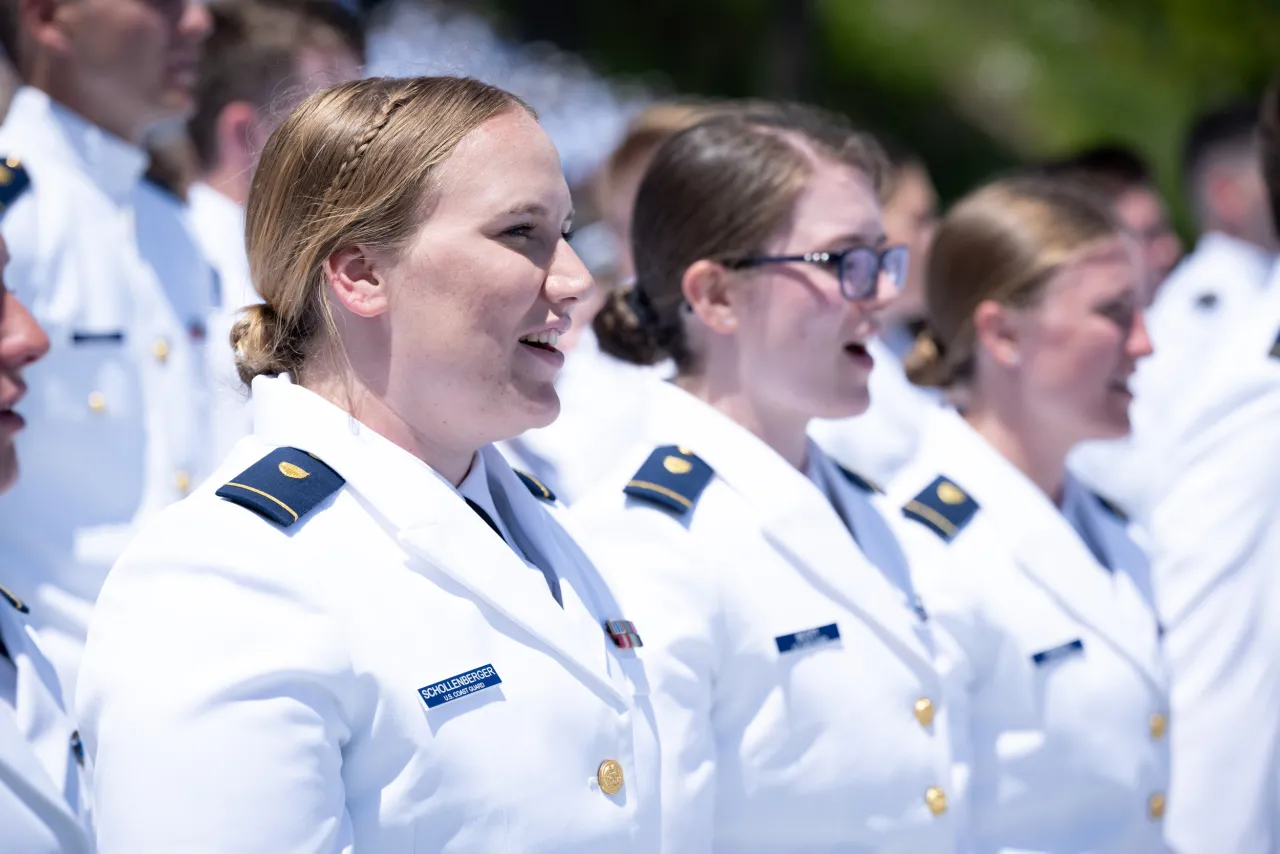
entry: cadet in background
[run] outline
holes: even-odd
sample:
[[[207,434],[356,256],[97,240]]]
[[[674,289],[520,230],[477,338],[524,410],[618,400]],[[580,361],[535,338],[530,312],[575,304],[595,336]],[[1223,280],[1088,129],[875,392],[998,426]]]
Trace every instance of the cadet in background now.
[[[906,377],[903,363],[923,328],[924,304],[924,273],[937,220],[937,195],[924,162],[904,150],[888,147],[891,174],[884,196],[885,232],[890,243],[906,245],[910,253],[906,282],[900,294],[888,305],[882,315],[883,331],[867,346],[876,363],[869,382],[870,406],[866,412],[853,418],[833,421],[816,420],[809,430],[820,446],[838,462],[881,483],[888,482],[914,455],[921,428],[930,411],[939,405],[942,397],[936,391],[915,386]]]
[[[1160,492],[1152,492],[1152,472],[1162,468],[1172,450],[1170,444],[1189,422],[1202,414],[1198,409],[1207,376],[1204,369],[1215,362],[1216,356],[1259,310],[1266,311],[1266,287],[1275,259],[1276,244],[1259,163],[1256,104],[1239,104],[1208,111],[1193,122],[1184,144],[1183,177],[1201,235],[1193,253],[1186,257],[1160,287],[1148,318],[1155,354],[1141,364],[1134,379],[1133,434],[1121,442],[1082,446],[1073,459],[1073,468],[1095,488],[1122,501],[1137,521],[1144,522],[1153,502],[1160,500]]]
[[[810,418],[850,416],[867,407],[868,344],[877,331],[877,315],[904,281],[907,249],[886,243],[878,195],[885,165],[876,142],[831,118],[798,107],[712,118],[672,137],[659,149],[640,186],[631,230],[637,283],[612,295],[596,321],[602,349],[638,365],[672,359],[678,372],[671,383],[656,380],[645,401],[642,443],[622,458],[619,470],[570,511],[588,551],[615,586],[649,676],[663,758],[663,852],[733,852],[737,854],[910,851],[916,854],[954,851],[955,809],[947,784],[951,757],[929,623],[914,594],[906,562],[873,499],[874,486],[827,458],[805,435]]]
[[[1233,322],[1233,329],[1205,351],[1199,379],[1184,389],[1192,416],[1169,425],[1168,450],[1149,471],[1152,501],[1146,519],[1152,545],[1152,567],[1173,689],[1172,770],[1168,838],[1179,854],[1269,854],[1280,849],[1280,721],[1273,711],[1280,705],[1280,579],[1276,572],[1280,549],[1280,361],[1280,269],[1267,286],[1236,283],[1232,298],[1249,295],[1253,308]],[[1263,106],[1259,143],[1271,214],[1280,222],[1280,80],[1278,76]]]
[[[888,498],[901,509],[897,524],[929,612],[941,631],[941,667],[956,734],[958,783],[968,802],[967,844],[972,850],[1154,854],[1165,851],[1163,818],[1168,805],[1169,765],[1169,689],[1147,558],[1126,534],[1124,521],[1066,471],[1066,453],[1081,440],[1121,435],[1129,429],[1127,381],[1139,359],[1152,352],[1141,315],[1141,265],[1136,244],[1095,197],[1045,178],[1015,178],[981,188],[957,204],[941,222],[927,274],[929,340],[911,372],[912,380],[962,394],[962,411],[939,410],[928,420],[917,457],[889,487]]]
[[[526,105],[505,91],[465,78],[381,78],[340,84],[304,100],[269,138],[254,177],[245,214],[249,266],[264,301],[247,308],[232,332],[241,376],[253,385],[254,434],[237,445],[214,479],[149,523],[114,569],[102,591],[87,645],[76,710],[94,768],[95,817],[100,854],[146,851],[323,852],[652,852],[657,844],[657,749],[643,666],[623,637],[606,635],[605,624],[625,620],[596,571],[557,521],[553,495],[512,471],[489,443],[550,422],[559,407],[553,382],[563,358],[550,342],[568,328],[570,309],[590,292],[592,279],[565,240],[574,212],[557,151]]]
[[[27,623],[30,608],[4,585],[7,579],[0,577],[0,825],[4,850],[28,854],[89,854],[91,847],[82,774],[83,754],[78,736],[66,714],[57,675],[41,651]],[[23,370],[43,356],[50,346],[48,337],[0,278],[0,494],[12,486],[18,474],[18,461],[14,441],[25,425],[15,409],[26,393]],[[7,251],[0,239],[0,271],[7,261]]]
[[[260,300],[250,278],[244,240],[244,206],[258,157],[271,131],[293,106],[322,87],[359,78],[364,61],[363,34],[359,21],[333,0],[222,0],[209,5],[213,28],[204,48],[196,89],[197,107],[187,126],[201,174],[189,191],[190,219],[201,249],[219,275],[220,289],[210,328],[209,366],[213,409],[213,453],[220,460],[237,440],[251,432],[250,410],[237,374],[228,336],[241,308]]]
[[[193,0],[157,4],[141,0],[65,3],[58,0],[26,0],[9,5],[0,33],[25,82],[0,129],[5,205],[0,231],[11,249],[9,277],[16,293],[50,335],[51,353],[31,371],[32,392],[25,410],[31,426],[21,438],[26,476],[0,503],[0,573],[31,606],[31,619],[70,696],[90,612],[103,578],[142,520],[185,494],[206,470],[206,401],[203,363],[205,324],[212,296],[212,278],[185,240],[172,245],[163,238],[186,233],[141,187],[148,156],[141,146],[149,126],[190,110],[200,43],[209,27],[205,7]]]
[[[1113,214],[1139,243],[1143,272],[1142,304],[1149,306],[1164,281],[1182,256],[1183,246],[1172,226],[1167,204],[1155,184],[1150,166],[1136,151],[1121,145],[1100,145],[1061,159],[1043,164],[1035,170],[1048,176],[1076,184],[1097,195],[1107,204]]]

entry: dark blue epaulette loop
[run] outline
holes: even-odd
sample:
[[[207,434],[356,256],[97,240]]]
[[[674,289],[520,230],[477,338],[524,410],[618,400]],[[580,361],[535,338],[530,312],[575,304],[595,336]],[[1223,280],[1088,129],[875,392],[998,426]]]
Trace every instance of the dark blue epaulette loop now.
[[[345,484],[345,479],[320,460],[296,448],[280,446],[216,491],[217,496],[247,508],[283,528],[290,527]]]
[[[969,522],[979,509],[979,504],[954,482],[944,477],[940,476],[904,506],[902,510],[904,516],[916,520],[932,530],[945,541],[951,541]]]
[[[682,515],[692,511],[703,491],[714,475],[712,468],[700,458],[687,449],[676,446],[663,446],[655,450],[622,490],[630,496],[666,507]]]
[[[0,156],[0,216],[31,186],[31,180],[26,170],[21,164],[18,158],[11,156]]]

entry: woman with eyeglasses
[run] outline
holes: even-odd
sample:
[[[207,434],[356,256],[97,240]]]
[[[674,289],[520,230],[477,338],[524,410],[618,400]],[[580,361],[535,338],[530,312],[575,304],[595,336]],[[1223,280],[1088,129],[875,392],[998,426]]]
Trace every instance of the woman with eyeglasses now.
[[[1142,268],[1136,244],[1096,199],[1043,179],[1014,178],[982,188],[957,204],[941,223],[926,274],[929,335],[911,379],[962,398],[958,410],[938,409],[923,426],[918,455],[888,486],[903,540],[938,635],[953,741],[969,751],[956,757],[967,809],[966,848],[978,852],[1045,852],[1049,854],[1162,854],[1169,767],[1169,689],[1147,558],[1127,535],[1124,519],[1067,473],[1066,454],[1081,440],[1120,437],[1129,431],[1129,375],[1151,348],[1141,313]]]
[[[609,628],[638,649],[645,664],[662,749],[662,851],[755,854],[823,852],[951,852],[955,817],[946,785],[951,757],[928,617],[920,607],[905,562],[867,482],[835,465],[805,435],[810,418],[852,415],[867,407],[868,340],[905,273],[906,250],[885,246],[878,194],[883,159],[874,141],[812,111],[781,107],[776,112],[720,116],[675,135],[660,148],[640,187],[631,230],[637,281],[630,293],[613,296],[596,323],[603,349],[636,364],[674,359],[678,375],[652,394],[642,447],[570,512],[581,541],[609,580],[631,622]]]

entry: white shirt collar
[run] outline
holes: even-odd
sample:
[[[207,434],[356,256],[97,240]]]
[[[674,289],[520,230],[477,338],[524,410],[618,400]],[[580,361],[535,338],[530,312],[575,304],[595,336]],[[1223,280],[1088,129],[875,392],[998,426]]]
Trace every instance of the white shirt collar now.
[[[114,202],[121,204],[127,201],[146,171],[149,158],[143,149],[112,134],[51,99],[44,91],[25,85],[16,94],[4,123],[6,128],[31,147],[28,151],[16,151],[17,156],[24,157],[34,153],[72,162]]]

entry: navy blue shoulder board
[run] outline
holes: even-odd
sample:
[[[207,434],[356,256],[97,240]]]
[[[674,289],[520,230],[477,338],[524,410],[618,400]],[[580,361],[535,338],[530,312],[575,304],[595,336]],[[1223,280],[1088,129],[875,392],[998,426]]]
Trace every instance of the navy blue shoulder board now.
[[[320,460],[296,448],[280,446],[216,491],[217,496],[245,507],[283,528],[290,527],[345,484],[344,478]]]
[[[0,214],[6,211],[31,185],[31,180],[27,172],[16,157],[0,157]]]
[[[0,584],[0,598],[7,602],[13,608],[23,614],[29,613],[29,608],[19,597]]]
[[[838,465],[840,471],[846,479],[857,488],[868,493],[883,493],[884,490],[878,485],[856,473],[842,466]]]
[[[712,468],[700,458],[688,450],[677,446],[665,446],[656,448],[624,488],[626,494],[635,498],[658,504],[682,514],[692,510],[701,494],[714,475]]]
[[[978,503],[956,484],[945,477],[939,476],[901,509],[905,517],[916,520],[932,530],[945,541],[951,541],[969,522],[979,509]]]
[[[1269,357],[1275,359],[1280,359],[1280,332],[1278,332],[1269,351]]]
[[[548,487],[537,478],[520,470],[512,469],[515,473],[534,496],[542,500],[552,503],[556,502],[556,496]]]

